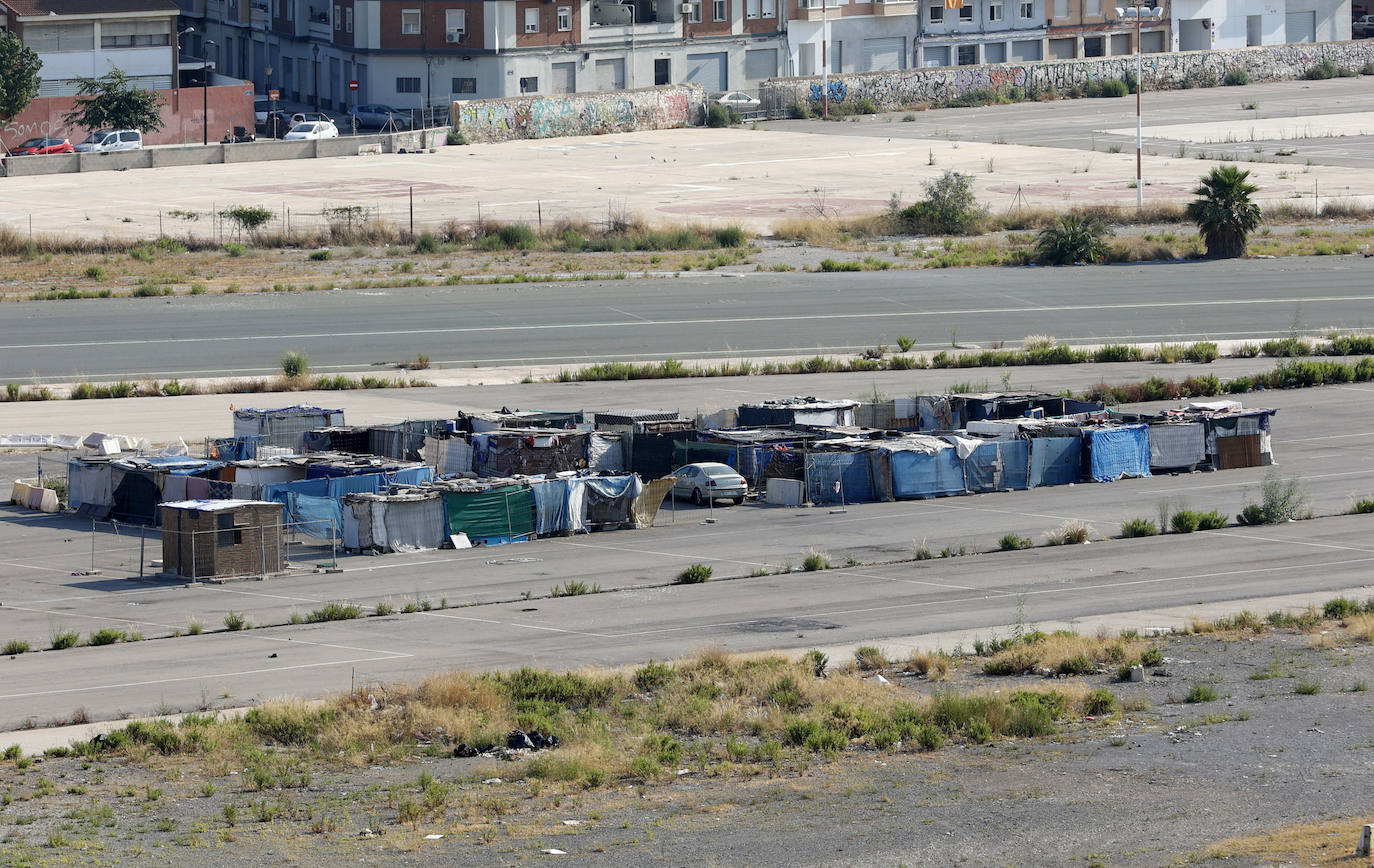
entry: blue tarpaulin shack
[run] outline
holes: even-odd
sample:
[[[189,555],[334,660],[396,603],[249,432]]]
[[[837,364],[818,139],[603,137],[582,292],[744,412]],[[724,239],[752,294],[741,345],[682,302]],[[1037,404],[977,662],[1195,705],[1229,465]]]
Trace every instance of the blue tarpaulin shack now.
[[[807,496],[813,502],[819,504],[872,502],[878,499],[875,495],[871,465],[866,451],[846,452],[812,452],[806,455]]]
[[[1043,436],[1028,439],[1030,453],[1028,486],[1032,488],[1076,483],[1080,479],[1082,439],[1078,436]]]
[[[1029,442],[1024,439],[992,440],[979,443],[964,460],[965,487],[970,492],[981,492],[1011,490],[1023,490],[1029,487]]]
[[[1150,477],[1150,456],[1148,426],[1141,424],[1124,425],[1103,427],[1085,427],[1083,431],[1085,476],[1099,482],[1113,481],[1125,477]]]
[[[942,439],[926,435],[914,435],[900,439],[880,442],[876,448],[888,453],[891,477],[892,495],[899,499],[927,498],[958,494],[965,492],[964,466],[954,446]]]

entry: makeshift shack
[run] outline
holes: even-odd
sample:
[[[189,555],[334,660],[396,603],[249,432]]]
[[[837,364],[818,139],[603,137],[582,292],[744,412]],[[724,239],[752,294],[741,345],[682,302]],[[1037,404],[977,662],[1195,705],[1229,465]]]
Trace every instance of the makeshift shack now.
[[[283,571],[282,504],[241,500],[186,500],[160,504],[164,572],[189,579],[202,579],[252,575],[265,575]]]
[[[348,550],[406,552],[440,548],[448,538],[441,492],[415,489],[395,494],[350,494],[343,497],[342,516],[342,536],[344,547]]]
[[[808,426],[831,427],[855,425],[854,410],[860,402],[847,399],[826,401],[812,397],[796,397],[753,404],[741,404],[738,409],[737,425],[742,428]]]
[[[306,433],[315,429],[344,425],[344,411],[340,409],[328,409],[298,405],[273,409],[246,408],[233,410],[234,425],[233,434],[235,438],[257,437],[263,445],[292,448],[296,452],[304,451],[304,440]]]

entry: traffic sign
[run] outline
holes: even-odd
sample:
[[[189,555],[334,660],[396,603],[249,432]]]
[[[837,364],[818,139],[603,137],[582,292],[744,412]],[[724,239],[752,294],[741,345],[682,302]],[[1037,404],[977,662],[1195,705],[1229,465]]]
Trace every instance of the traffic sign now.
[[[349,80],[348,86],[351,91],[357,91],[359,88],[359,82],[356,80]]]
[[[279,91],[275,89],[271,89],[268,94],[270,100],[275,101],[279,100]]]

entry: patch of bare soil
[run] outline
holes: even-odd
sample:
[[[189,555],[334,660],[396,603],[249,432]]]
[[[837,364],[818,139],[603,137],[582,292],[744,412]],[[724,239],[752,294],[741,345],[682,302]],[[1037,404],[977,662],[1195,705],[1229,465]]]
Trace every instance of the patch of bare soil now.
[[[851,747],[839,756],[758,766],[696,763],[686,750],[679,773],[666,782],[619,781],[592,790],[519,777],[524,764],[489,758],[421,758],[402,766],[301,771],[297,779],[260,788],[245,768],[209,768],[155,755],[140,763],[54,758],[0,764],[0,865],[175,863],[181,865],[362,863],[503,865],[565,855],[579,864],[919,865],[1167,865],[1223,857],[1239,864],[1369,864],[1353,856],[1361,824],[1370,821],[1369,784],[1374,767],[1374,702],[1365,687],[1374,677],[1374,648],[1326,634],[1279,630],[1258,635],[1194,634],[1161,640],[1165,658],[1141,683],[1117,682],[1112,672],[1067,679],[1075,690],[1109,688],[1126,710],[1071,726],[1051,737],[921,751],[911,744],[884,751]],[[1042,676],[994,678],[965,663],[939,682],[886,669],[893,691],[1015,690],[1044,680]]]

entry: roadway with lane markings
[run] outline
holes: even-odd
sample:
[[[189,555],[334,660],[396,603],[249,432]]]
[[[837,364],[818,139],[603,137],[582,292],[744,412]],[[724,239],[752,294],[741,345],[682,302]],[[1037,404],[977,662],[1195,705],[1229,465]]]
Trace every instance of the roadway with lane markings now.
[[[296,293],[15,303],[0,324],[0,380],[62,382],[80,379],[203,377],[273,373],[284,350],[303,350],[317,370],[364,370],[424,353],[438,366],[515,366],[672,358],[756,358],[796,353],[846,353],[913,335],[918,353],[938,350],[951,342],[1016,345],[1027,334],[1050,332],[1063,341],[1086,343],[1248,339],[1324,327],[1360,328],[1374,325],[1374,265],[1356,256],[1150,264],[1071,269],[1012,268],[836,274],[695,275],[597,283],[408,288],[379,292]]]

